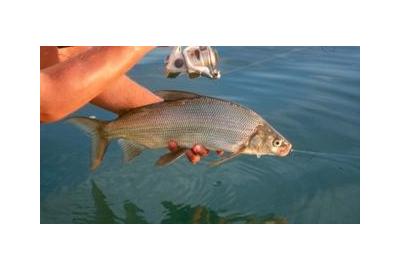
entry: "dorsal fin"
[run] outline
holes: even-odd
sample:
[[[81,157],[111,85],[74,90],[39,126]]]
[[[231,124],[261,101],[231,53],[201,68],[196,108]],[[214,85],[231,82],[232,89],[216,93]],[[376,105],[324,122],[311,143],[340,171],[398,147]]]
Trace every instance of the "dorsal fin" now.
[[[183,91],[173,90],[158,90],[160,91],[156,91],[153,93],[164,99],[164,101],[171,101],[183,99],[189,99],[194,98],[202,96],[200,95],[195,93]]]
[[[201,97],[201,95],[195,93],[183,91],[173,90],[160,90],[158,91],[154,91],[154,94],[158,95],[159,97],[163,98],[164,101],[172,101],[184,99],[189,99],[199,97]],[[158,104],[163,102],[159,102],[139,107],[134,108],[127,110],[122,111],[118,112],[119,118],[131,113],[135,112],[136,113],[138,112],[149,111],[156,106],[160,106]]]

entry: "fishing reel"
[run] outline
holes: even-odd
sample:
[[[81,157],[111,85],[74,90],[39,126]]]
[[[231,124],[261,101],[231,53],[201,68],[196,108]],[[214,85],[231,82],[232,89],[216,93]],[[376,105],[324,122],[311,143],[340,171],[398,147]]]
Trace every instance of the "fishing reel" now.
[[[212,79],[219,79],[221,75],[218,69],[219,58],[216,50],[208,46],[189,46],[182,49],[182,46],[177,46],[172,49],[170,54],[166,57],[164,62],[165,68],[165,73],[167,78],[175,78],[182,73],[182,74],[187,73],[190,79],[196,78],[200,76],[206,77]]]

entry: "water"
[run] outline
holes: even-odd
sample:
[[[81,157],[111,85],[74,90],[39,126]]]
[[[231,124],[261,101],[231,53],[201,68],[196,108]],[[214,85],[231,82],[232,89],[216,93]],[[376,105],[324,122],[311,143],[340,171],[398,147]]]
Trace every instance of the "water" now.
[[[204,78],[193,80],[182,77],[173,80],[164,78],[162,60],[170,49],[160,48],[151,53],[128,74],[135,80],[152,90],[169,89],[188,90],[237,102],[253,109],[265,118],[279,131],[292,142],[296,150],[287,158],[243,156],[216,168],[208,168],[206,162],[193,166],[183,158],[170,167],[157,168],[152,165],[165,150],[147,151],[128,165],[121,164],[122,154],[116,142],[111,144],[99,169],[94,172],[89,172],[89,153],[90,141],[81,131],[63,122],[41,126],[41,223],[360,223],[360,217],[360,102],[359,47],[217,47],[221,58],[222,79],[216,81]],[[75,115],[94,115],[101,119],[112,119],[114,115],[89,104]],[[216,159],[215,154],[205,160]]]

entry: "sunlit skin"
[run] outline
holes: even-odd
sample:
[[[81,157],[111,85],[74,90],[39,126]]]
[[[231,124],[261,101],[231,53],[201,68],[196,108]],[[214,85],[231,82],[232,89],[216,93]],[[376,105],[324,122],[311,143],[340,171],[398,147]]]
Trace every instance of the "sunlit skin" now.
[[[71,47],[60,49],[53,47],[41,47],[41,62],[40,83],[41,100],[40,104],[41,118],[42,123],[54,122],[62,119],[85,105],[89,102],[108,110],[117,113],[135,107],[162,101],[163,100],[144,87],[129,79],[124,74],[143,58],[143,57],[155,47]]]
[[[41,46],[40,51],[40,117],[41,123],[51,123],[61,120],[84,106],[89,102],[112,112],[119,114],[132,108],[164,101],[143,86],[130,79],[125,73],[141,60],[144,56],[156,47],[150,46],[122,47],[95,47],[75,46],[63,48],[58,48],[54,46]],[[198,163],[202,157],[208,155],[209,151],[203,146],[197,144],[185,153],[192,165]],[[178,145],[174,140],[167,147],[172,151],[177,149]],[[220,150],[216,153],[221,155]]]

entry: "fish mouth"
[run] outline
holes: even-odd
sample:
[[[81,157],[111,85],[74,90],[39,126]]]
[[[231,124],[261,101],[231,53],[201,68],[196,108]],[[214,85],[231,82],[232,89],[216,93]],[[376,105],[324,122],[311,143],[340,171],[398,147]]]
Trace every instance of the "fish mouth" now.
[[[284,157],[290,154],[292,150],[292,144],[288,143],[284,146],[279,148],[281,149],[278,150],[278,154],[280,157]]]
[[[207,72],[203,72],[200,74],[204,77],[206,77],[212,79],[218,79],[222,76],[221,75],[219,71],[213,71],[209,73]]]
[[[218,71],[214,71],[216,72],[213,72],[212,76],[214,76],[211,78],[216,79],[220,79],[221,75],[222,74]]]

